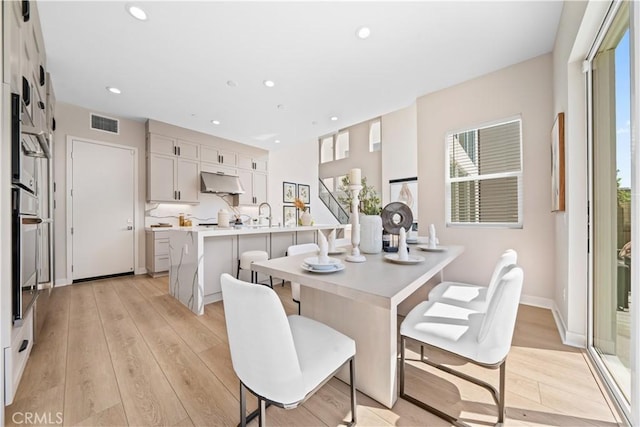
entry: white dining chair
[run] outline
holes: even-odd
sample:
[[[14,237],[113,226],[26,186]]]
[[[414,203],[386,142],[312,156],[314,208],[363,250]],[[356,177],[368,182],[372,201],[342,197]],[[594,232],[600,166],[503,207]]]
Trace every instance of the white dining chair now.
[[[520,267],[512,265],[500,278],[488,302],[488,306],[485,312],[481,312],[435,300],[430,300],[423,302],[410,311],[400,326],[401,346],[400,377],[399,393],[400,397],[454,424],[459,425],[464,424],[455,417],[431,406],[405,392],[405,355],[407,338],[415,341],[421,345],[420,361],[438,369],[487,389],[491,394],[498,408],[498,424],[504,423],[506,361],[511,345],[523,280],[523,272]],[[492,369],[500,369],[499,391],[486,382],[430,360],[424,353],[424,346],[437,348],[477,365]]]
[[[265,286],[257,286],[239,280],[226,273],[221,276],[223,301],[228,338],[233,368],[240,381],[240,426],[244,427],[255,416],[259,416],[259,426],[265,426],[265,407],[272,404],[285,409],[295,409],[322,386],[341,368],[348,363],[350,367],[351,399],[351,426],[356,424],[355,359],[356,348],[354,340],[320,322],[297,315],[287,317],[281,302],[273,289]],[[248,417],[246,413],[246,388],[258,398],[258,409]]]
[[[308,243],[306,244],[302,244],[289,246],[287,250],[287,256],[291,256],[303,254],[308,253],[312,253],[317,254],[319,250],[319,246],[314,243]],[[291,281],[291,287],[292,299],[298,306],[298,315],[301,311],[300,294],[300,283]]]
[[[484,286],[467,283],[446,281],[438,284],[428,293],[428,300],[437,300],[447,304],[456,305],[473,310],[484,312],[487,308],[488,302],[503,274],[507,272],[509,268],[517,263],[517,252],[512,249],[508,249],[502,254],[497,262],[490,280],[488,286]]]

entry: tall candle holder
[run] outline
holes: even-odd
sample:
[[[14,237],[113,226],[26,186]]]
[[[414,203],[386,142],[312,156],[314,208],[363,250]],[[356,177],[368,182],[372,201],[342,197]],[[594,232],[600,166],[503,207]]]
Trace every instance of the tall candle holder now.
[[[360,240],[360,228],[358,211],[359,199],[359,194],[363,186],[358,184],[357,185],[351,184],[348,188],[352,196],[351,207],[351,226],[352,224],[351,235],[352,248],[351,255],[346,256],[346,261],[351,262],[365,262],[366,258],[360,254],[359,246]]]

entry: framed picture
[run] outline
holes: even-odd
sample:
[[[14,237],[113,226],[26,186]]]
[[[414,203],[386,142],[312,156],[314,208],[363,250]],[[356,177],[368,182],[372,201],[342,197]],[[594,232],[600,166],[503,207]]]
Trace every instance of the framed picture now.
[[[557,116],[552,129],[551,144],[551,176],[552,212],[565,211],[565,160],[564,137],[564,113],[560,112]]]
[[[390,202],[402,202],[408,205],[411,210],[413,217],[413,222],[414,224],[418,222],[418,181],[417,177],[413,177],[409,178],[395,179],[389,181],[390,187]]]
[[[283,222],[284,226],[294,226],[296,225],[298,220],[297,209],[295,206],[283,206]]]
[[[310,203],[310,186],[308,185],[302,184],[298,184],[297,189],[298,193],[297,197],[304,203],[307,205]]]
[[[296,184],[294,183],[287,182],[283,182],[283,202],[286,203],[293,203],[296,196]]]

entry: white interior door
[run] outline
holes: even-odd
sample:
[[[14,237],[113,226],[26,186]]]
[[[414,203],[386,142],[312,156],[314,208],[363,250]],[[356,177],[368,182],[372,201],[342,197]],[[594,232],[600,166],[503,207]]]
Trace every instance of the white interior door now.
[[[135,150],[126,147],[76,140],[72,140],[71,164],[72,172],[72,279],[76,280],[109,275],[133,272],[135,263],[134,246],[135,190]]]

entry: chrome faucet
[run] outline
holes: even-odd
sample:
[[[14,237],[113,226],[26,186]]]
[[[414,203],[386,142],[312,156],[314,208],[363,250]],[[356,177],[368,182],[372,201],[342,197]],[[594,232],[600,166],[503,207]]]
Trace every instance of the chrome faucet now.
[[[258,214],[260,215],[263,205],[266,205],[268,208],[268,225],[270,229],[272,226],[272,209],[269,203],[265,202],[263,202],[259,205],[258,210]]]

